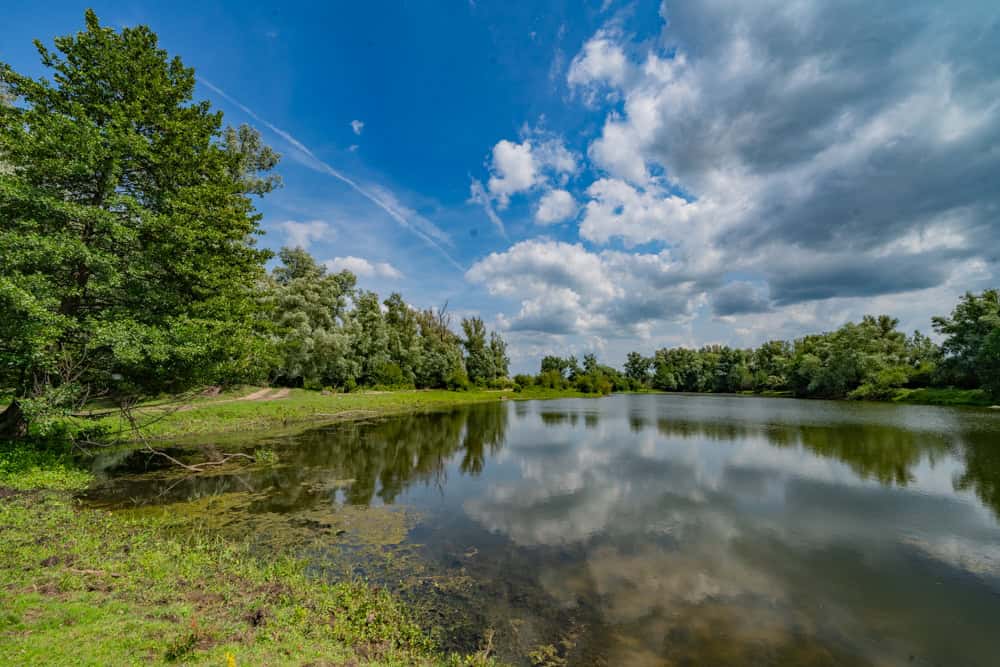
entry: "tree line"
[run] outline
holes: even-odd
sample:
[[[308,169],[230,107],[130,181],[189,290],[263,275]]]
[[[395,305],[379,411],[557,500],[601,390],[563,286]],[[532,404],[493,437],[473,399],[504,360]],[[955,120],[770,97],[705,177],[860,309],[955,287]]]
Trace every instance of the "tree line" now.
[[[635,351],[629,353],[621,371],[598,364],[593,355],[585,355],[582,368],[575,358],[544,357],[538,376],[515,376],[518,383],[579,388],[583,391],[614,391],[648,389],[667,391],[736,393],[741,392],[770,393],[816,398],[886,400],[903,388],[950,387],[983,390],[995,400],[1000,400],[1000,290],[988,289],[979,294],[965,293],[949,316],[934,316],[931,326],[944,339],[940,345],[918,331],[908,335],[898,330],[899,320],[886,315],[866,316],[858,323],[850,322],[834,331],[804,336],[793,341],[773,340],[748,350],[713,344],[696,349],[682,347],[657,349],[651,356]]]
[[[383,302],[375,293],[359,289],[351,273],[330,274],[302,249],[284,249],[273,272],[264,267],[274,254],[257,246],[261,218],[253,202],[281,184],[272,172],[280,158],[251,126],[224,127],[222,114],[194,98],[195,72],[159,47],[157,36],[145,25],[116,31],[101,24],[93,11],[87,11],[83,31],[54,39],[54,49],[35,41],[47,77],[31,78],[0,62],[0,317],[0,398],[9,405],[0,414],[0,436],[48,435],[66,425],[63,416],[98,396],[123,403],[211,384],[269,381],[284,385],[349,389],[361,385],[463,388],[471,383],[486,385],[508,375],[506,343],[475,317],[461,321],[462,336],[452,331],[446,310],[414,310],[395,293]]]
[[[418,310],[408,305],[397,292],[381,302],[377,293],[356,288],[356,276],[347,270],[330,274],[302,248],[284,248],[279,252],[280,264],[261,283],[262,310],[269,317],[265,335],[270,357],[256,367],[269,369],[266,380],[274,384],[347,390],[365,386],[465,389],[471,386],[503,386],[508,374],[509,360],[505,340],[496,332],[489,333],[480,317],[462,318],[460,335],[453,331],[447,308]]]

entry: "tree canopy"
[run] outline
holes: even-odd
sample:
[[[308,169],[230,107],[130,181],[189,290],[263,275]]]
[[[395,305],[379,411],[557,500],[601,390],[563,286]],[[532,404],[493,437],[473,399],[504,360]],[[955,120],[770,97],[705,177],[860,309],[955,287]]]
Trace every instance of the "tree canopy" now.
[[[32,79],[0,63],[0,77],[14,103],[0,105],[0,154],[6,166],[0,174],[0,309],[6,314],[0,326],[0,385],[12,388],[17,412],[56,405],[93,393],[142,393],[181,389],[210,377],[247,371],[255,351],[251,329],[256,306],[251,294],[269,254],[253,245],[259,219],[250,196],[264,194],[277,184],[267,173],[279,159],[251,128],[223,129],[221,114],[193,99],[195,72],[159,48],[156,35],[144,26],[116,31],[101,25],[93,11],[87,11],[85,31],[55,39],[54,50],[36,42],[40,58],[51,77]],[[24,429],[19,415],[5,419],[10,428]]]

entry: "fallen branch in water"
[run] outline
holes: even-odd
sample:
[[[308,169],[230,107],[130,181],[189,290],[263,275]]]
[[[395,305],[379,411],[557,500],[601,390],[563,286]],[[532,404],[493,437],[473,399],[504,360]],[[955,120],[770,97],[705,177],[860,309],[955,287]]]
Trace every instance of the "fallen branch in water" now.
[[[208,467],[223,465],[233,459],[238,458],[246,459],[253,463],[257,462],[257,457],[240,452],[230,453],[222,453],[220,459],[196,464],[188,464],[181,461],[161,450],[154,448],[144,434],[132,411],[132,405],[128,403],[123,403],[121,410],[131,427],[133,432],[143,444],[145,450],[151,454],[162,457],[174,464],[191,472],[201,472]]]

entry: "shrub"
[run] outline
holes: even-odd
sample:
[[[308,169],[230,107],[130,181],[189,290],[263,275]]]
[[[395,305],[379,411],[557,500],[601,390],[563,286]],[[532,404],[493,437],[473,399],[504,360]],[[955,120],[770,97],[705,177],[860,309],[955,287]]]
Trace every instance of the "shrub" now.
[[[526,374],[518,374],[514,376],[513,380],[516,385],[520,385],[522,387],[529,387],[533,385],[535,380],[533,376]]]
[[[538,385],[545,388],[556,389],[563,388],[565,381],[561,374],[556,370],[548,370],[539,374],[537,381]]]
[[[468,376],[463,368],[459,367],[455,367],[449,374],[446,379],[446,385],[449,390],[456,391],[467,391],[471,386]]]

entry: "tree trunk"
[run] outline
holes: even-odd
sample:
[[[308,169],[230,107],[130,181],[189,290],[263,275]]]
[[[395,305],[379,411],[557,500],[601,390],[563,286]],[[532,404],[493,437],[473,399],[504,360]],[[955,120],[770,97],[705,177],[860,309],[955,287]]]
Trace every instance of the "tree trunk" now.
[[[22,438],[27,435],[27,421],[18,401],[15,399],[10,404],[0,415],[0,439],[17,439]]]

